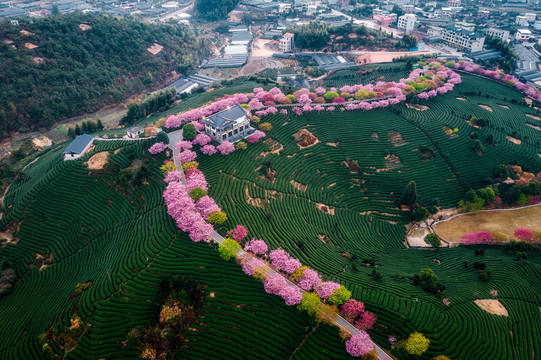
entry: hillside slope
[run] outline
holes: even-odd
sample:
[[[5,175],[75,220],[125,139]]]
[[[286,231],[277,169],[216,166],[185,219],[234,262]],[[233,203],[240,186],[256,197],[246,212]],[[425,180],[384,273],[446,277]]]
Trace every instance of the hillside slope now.
[[[101,106],[122,101],[128,97],[148,89],[157,88],[173,71],[184,73],[195,64],[205,50],[204,43],[189,32],[185,26],[157,25],[146,23],[133,18],[119,19],[110,16],[89,14],[71,14],[37,19],[32,23],[21,21],[19,28],[6,23],[0,24],[0,81],[3,85],[0,97],[0,136],[5,136],[10,132],[51,125],[61,119],[97,110]],[[163,47],[158,53],[153,54],[149,51],[158,50]]]

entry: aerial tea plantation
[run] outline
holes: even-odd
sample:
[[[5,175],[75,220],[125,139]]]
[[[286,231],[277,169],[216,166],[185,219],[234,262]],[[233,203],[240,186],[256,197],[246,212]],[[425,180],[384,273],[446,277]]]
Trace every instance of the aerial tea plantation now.
[[[401,105],[391,110],[314,112],[300,116],[276,114],[261,120],[272,124],[265,141],[232,154],[227,159],[199,156],[200,165],[211,185],[210,193],[227,213],[230,220],[223,229],[242,223],[249,229],[249,237],[261,238],[276,247],[282,247],[305,264],[327,275],[328,279],[344,284],[379,317],[371,336],[386,347],[390,334],[400,338],[415,330],[422,332],[432,341],[427,357],[443,353],[454,359],[539,359],[541,355],[541,292],[539,255],[534,253],[525,261],[515,261],[515,252],[502,247],[479,249],[468,247],[432,250],[406,249],[404,238],[412,213],[396,206],[406,184],[413,179],[417,184],[419,202],[426,206],[436,202],[442,208],[455,206],[468,190],[485,186],[499,164],[517,164],[536,173],[541,170],[541,122],[536,109],[528,106],[519,93],[505,86],[483,78],[462,74],[463,83],[447,94],[419,104]],[[431,268],[447,288],[444,296],[451,304],[445,305],[441,299],[412,285],[411,278],[425,268]],[[497,290],[499,300],[509,312],[508,317],[489,314],[474,303],[475,299],[491,299],[490,290]],[[292,136],[305,129],[318,139],[310,146],[300,147]],[[471,264],[481,262],[493,273],[488,281],[481,281]],[[473,116],[487,120],[488,126],[474,128],[468,121]],[[481,154],[474,150],[474,139],[479,139],[486,148]],[[380,280],[374,277],[374,267],[362,263],[377,263]],[[495,138],[494,146],[486,143],[490,133]],[[430,149],[430,157],[422,156],[423,147]]]

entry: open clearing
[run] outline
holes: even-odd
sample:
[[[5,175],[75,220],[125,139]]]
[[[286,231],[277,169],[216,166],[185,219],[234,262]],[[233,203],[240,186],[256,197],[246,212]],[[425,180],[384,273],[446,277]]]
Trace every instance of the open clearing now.
[[[103,169],[108,160],[109,155],[109,151],[102,151],[104,152],[99,152],[93,155],[86,163],[89,169],[94,170],[99,170]]]
[[[503,316],[509,316],[507,309],[497,300],[495,299],[483,299],[479,300],[475,300],[475,303],[482,309],[492,314]]]
[[[148,48],[147,47],[147,51],[153,55],[157,55],[159,53],[163,50],[163,46],[156,43],[153,44],[153,45]]]
[[[468,233],[472,233],[480,231],[491,231],[498,232],[512,236],[514,230],[518,228],[525,228],[535,230],[541,229],[541,206],[534,206],[528,208],[504,211],[486,211],[476,215],[463,215],[444,222],[438,223],[432,227],[436,233],[446,241],[454,242],[458,242],[461,236]]]

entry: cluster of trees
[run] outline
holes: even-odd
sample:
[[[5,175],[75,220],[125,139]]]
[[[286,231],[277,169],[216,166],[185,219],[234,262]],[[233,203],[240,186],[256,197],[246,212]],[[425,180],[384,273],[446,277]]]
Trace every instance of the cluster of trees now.
[[[105,15],[75,13],[27,20],[19,20],[21,27],[13,27],[7,21],[0,24],[2,36],[13,41],[15,48],[7,44],[0,44],[0,81],[3,85],[0,94],[0,136],[7,136],[11,132],[50,126],[61,119],[95,111],[105,105],[119,102],[132,95],[162,85],[172,71],[184,73],[196,63],[197,59],[207,52],[204,39],[196,38],[185,25],[158,25],[128,17],[122,19]],[[158,43],[165,48],[157,55],[150,54],[146,49],[154,43]],[[87,24],[92,28],[82,32],[79,24]],[[23,45],[29,41],[38,48],[28,49]],[[29,30],[33,35],[20,34],[21,29]]]
[[[72,139],[79,135],[87,133],[91,133],[96,131],[100,131],[104,129],[101,119],[97,119],[96,121],[88,120],[82,122],[74,127],[72,126],[68,127],[67,136],[68,138]]]
[[[499,66],[503,71],[507,73],[511,73],[515,69],[516,63],[519,57],[517,53],[515,52],[511,43],[505,42],[498,38],[489,36],[485,38],[485,43],[488,48],[492,48],[498,51],[503,52],[501,58],[496,61]]]
[[[173,359],[180,350],[183,344],[184,334],[199,315],[202,307],[205,294],[202,285],[190,278],[176,277],[168,277],[161,282],[159,286],[158,298],[155,310],[154,321],[148,326],[140,326],[133,329],[127,335],[126,344],[127,348],[141,350],[141,357],[148,359]]]
[[[414,286],[417,286],[427,292],[441,296],[446,291],[446,286],[438,282],[438,278],[432,269],[426,268],[421,271],[419,275],[414,275],[413,282],[412,282]]]
[[[130,104],[126,115],[121,120],[121,124],[131,124],[140,119],[157,111],[164,111],[168,109],[171,104],[177,99],[177,93],[175,88],[171,88],[169,89],[161,90],[147,97],[142,101]]]
[[[295,44],[298,49],[320,49],[328,46],[333,34],[340,39],[333,42],[333,50],[342,50],[349,49],[350,46],[372,48],[405,49],[416,46],[418,40],[413,36],[407,35],[403,38],[398,40],[394,39],[381,30],[370,29],[364,26],[354,26],[350,23],[337,27],[319,21],[315,21],[305,25],[297,25],[287,30],[295,34]],[[352,33],[356,35],[351,37]]]
[[[232,11],[238,4],[240,0],[195,0],[194,4],[194,8],[198,16],[206,20],[213,21],[221,20],[226,19],[230,11]]]
[[[22,142],[17,150],[12,151],[10,155],[4,158],[0,162],[0,182],[2,186],[6,185],[7,183],[12,181],[18,170],[22,168],[24,165],[20,163],[21,160],[37,152],[36,148],[33,146],[32,139],[27,139]],[[20,176],[25,176],[23,172]]]
[[[16,280],[16,275],[15,270],[13,266],[10,261],[6,259],[0,258],[0,298],[10,293]]]
[[[119,179],[120,183],[127,185],[131,187],[136,187],[141,185],[146,179],[150,172],[149,159],[143,159],[132,158],[131,164],[120,171],[119,175]]]

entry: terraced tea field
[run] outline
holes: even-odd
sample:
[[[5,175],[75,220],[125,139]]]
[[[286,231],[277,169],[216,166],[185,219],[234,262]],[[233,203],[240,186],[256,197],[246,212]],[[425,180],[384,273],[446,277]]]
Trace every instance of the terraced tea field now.
[[[100,142],[94,150],[80,161],[62,162],[60,148],[50,151],[27,169],[25,177],[13,184],[6,199],[6,206],[11,209],[0,225],[15,224],[19,230],[14,234],[18,242],[4,247],[0,252],[0,256],[9,259],[16,267],[21,280],[10,294],[0,300],[0,359],[43,359],[37,337],[53,326],[57,335],[66,328],[75,309],[90,326],[75,349],[67,354],[66,359],[138,358],[139,352],[123,348],[122,343],[131,328],[149,323],[153,317],[158,283],[170,274],[192,277],[204,285],[206,294],[204,308],[200,317],[188,334],[182,359],[216,358],[277,359],[293,358],[300,359],[326,358],[327,353],[338,359],[348,358],[337,330],[327,326],[316,326],[308,316],[284,305],[279,298],[267,295],[259,281],[246,277],[238,265],[222,261],[214,247],[191,242],[186,234],[180,232],[166,211],[162,196],[164,185],[159,169],[165,157],[155,160],[146,152],[149,142]],[[127,186],[119,181],[119,170],[129,165],[134,157],[149,160],[151,172],[143,185],[136,187]],[[103,170],[89,170],[84,162],[96,152],[110,151],[108,162]],[[91,281],[94,285],[77,297],[73,296],[76,284]],[[51,265],[40,267],[37,260],[38,254],[52,256]]]
[[[473,248],[462,247],[450,249],[428,250],[406,249],[403,243],[407,224],[411,219],[409,213],[398,209],[395,204],[409,180],[416,180],[420,204],[429,205],[436,197],[442,207],[454,207],[468,189],[484,186],[486,177],[494,176],[496,167],[501,164],[518,164],[534,173],[541,171],[541,144],[539,130],[528,126],[538,121],[525,114],[536,116],[537,111],[525,105],[519,93],[500,84],[474,76],[463,75],[463,82],[453,92],[423,103],[422,111],[402,104],[394,111],[313,113],[299,117],[295,115],[276,115],[263,119],[274,125],[265,142],[231,154],[227,159],[200,156],[201,167],[211,185],[210,193],[227,213],[230,220],[224,226],[224,230],[240,223],[248,227],[250,237],[262,238],[275,247],[281,246],[305,264],[346,285],[357,299],[364,300],[379,317],[379,325],[371,335],[385,345],[389,335],[405,336],[414,329],[425,333],[431,340],[430,356],[444,352],[453,359],[539,359],[541,355],[541,281],[541,262],[538,254],[532,253],[527,261],[515,262],[514,252],[499,248],[486,249],[483,257],[475,257]],[[439,299],[416,288],[408,281],[426,267],[432,268],[447,287],[445,295],[452,304],[448,307]],[[509,318],[504,319],[481,310],[472,300],[490,298],[490,289],[498,289],[498,297],[509,312]],[[379,262],[383,280],[377,283],[371,278],[372,268],[354,266],[354,260],[372,256]],[[310,147],[300,148],[291,136],[301,129],[307,129],[320,140]],[[483,261],[493,274],[488,282],[481,282],[471,264],[477,261]],[[475,131],[487,148],[483,155],[476,155],[470,135]],[[490,125],[478,130],[465,121],[472,116],[488,119]],[[434,159],[423,160],[419,150],[423,145],[433,149]],[[272,169],[275,178],[273,182],[262,177],[261,166]],[[358,161],[359,170],[353,173],[344,163]],[[496,146],[486,144],[488,134],[494,134]],[[520,146],[508,140],[508,136],[521,140]],[[457,129],[452,134],[446,129]]]

